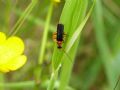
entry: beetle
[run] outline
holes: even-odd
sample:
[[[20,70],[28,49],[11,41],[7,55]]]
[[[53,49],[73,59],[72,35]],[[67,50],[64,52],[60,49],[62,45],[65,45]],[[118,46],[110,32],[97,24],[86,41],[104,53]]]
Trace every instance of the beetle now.
[[[64,25],[62,24],[58,24],[57,27],[57,33],[56,31],[53,35],[53,39],[57,42],[58,47],[57,45],[58,50],[59,49],[63,48],[62,47],[62,43],[64,42],[64,39],[66,35],[64,32]]]
[[[62,49],[62,44],[64,41],[64,39],[66,35],[64,32],[64,25],[62,24],[58,24],[57,27],[57,32],[53,33],[53,40],[56,41],[58,46],[57,47],[58,49]],[[116,88],[120,80],[120,75],[119,78],[116,83],[116,84],[113,90],[116,90]],[[63,48],[63,50],[64,52],[70,60],[72,64],[72,60],[69,56],[64,50]]]
[[[57,32],[53,33],[53,40],[56,41],[57,45],[57,48],[63,51],[65,54],[69,59],[72,64],[72,59],[70,57],[65,51],[66,50],[62,49],[62,45],[66,36],[66,34],[64,32],[64,25],[62,24],[58,24],[57,27]]]

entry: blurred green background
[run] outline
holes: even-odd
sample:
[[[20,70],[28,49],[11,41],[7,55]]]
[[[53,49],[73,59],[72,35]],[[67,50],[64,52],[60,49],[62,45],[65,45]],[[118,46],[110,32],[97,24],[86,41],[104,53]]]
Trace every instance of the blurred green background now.
[[[97,2],[95,7],[90,18],[85,26],[84,30],[81,33],[80,42],[78,47],[72,72],[69,84],[72,89],[65,89],[68,90],[112,90],[116,83],[119,77],[120,73],[120,18],[120,0],[96,0]],[[49,32],[47,38],[45,53],[44,58],[44,62],[42,65],[42,69],[43,69],[40,80],[39,82],[36,77],[37,68],[39,71],[39,65],[37,65],[39,56],[39,52],[42,41],[43,32],[45,28],[46,18],[51,1],[49,0],[39,0],[35,5],[34,7],[28,16],[27,16],[20,29],[17,33],[16,35],[20,37],[24,40],[25,44],[25,52],[23,52],[27,55],[28,59],[27,63],[20,69],[16,71],[7,73],[5,74],[1,73],[0,76],[0,90],[36,90],[35,86],[39,84],[36,83],[40,83],[40,89],[38,90],[46,90],[51,73],[51,60],[53,51],[54,43],[55,43],[52,39],[52,35],[56,30],[56,25],[58,24],[65,1],[63,0],[59,3],[54,4],[54,5],[49,28]],[[9,33],[17,21],[21,16],[29,4],[30,4],[31,0],[0,0],[0,31],[7,33],[5,34],[9,34]],[[120,90],[120,85],[119,83],[116,89]]]

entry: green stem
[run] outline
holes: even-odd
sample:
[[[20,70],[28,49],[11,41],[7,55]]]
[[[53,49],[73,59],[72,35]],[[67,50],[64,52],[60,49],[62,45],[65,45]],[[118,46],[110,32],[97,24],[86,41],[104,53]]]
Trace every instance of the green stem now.
[[[10,26],[9,28],[10,25],[10,22],[11,10],[12,9],[11,6],[12,5],[10,0],[6,0],[6,4],[5,17],[5,30],[4,30],[7,34],[9,31]]]
[[[43,19],[36,17],[32,16],[34,15],[30,15],[27,17],[26,18],[29,22],[39,26],[45,27],[45,21]],[[15,9],[14,12],[17,16],[21,16],[22,15],[22,11],[18,9]],[[54,25],[50,24],[49,28],[51,32],[55,31],[55,29],[56,29]]]
[[[3,84],[4,84],[4,74],[0,73],[0,83]],[[4,90],[4,87],[0,87],[0,90]]]
[[[53,5],[53,3],[51,3],[49,7],[48,13],[46,19],[45,28],[43,33],[42,44],[40,50],[39,56],[38,63],[39,64],[37,68],[36,66],[35,72],[34,75],[35,73],[35,78],[37,82],[39,82],[42,71],[42,67],[43,61],[45,50],[47,39],[49,29],[51,17],[52,17]],[[39,89],[39,85],[38,85],[34,88]]]
[[[55,82],[56,80],[57,82],[58,72],[61,66],[61,63],[56,70],[51,74],[51,77],[47,90],[54,90]]]
[[[0,88],[4,88],[2,87],[11,88],[25,88],[25,87],[29,88],[27,87],[32,88],[35,86],[35,82],[33,81],[26,81],[24,82],[17,82],[7,83],[3,84],[5,83],[0,83]],[[1,90],[2,89],[0,89],[0,90]]]
[[[50,22],[52,15],[53,7],[53,3],[51,3],[49,9],[47,17],[44,31],[43,35],[42,42],[40,50],[39,59],[38,63],[41,64],[43,63],[43,61],[45,50],[47,40],[48,32],[50,24]]]

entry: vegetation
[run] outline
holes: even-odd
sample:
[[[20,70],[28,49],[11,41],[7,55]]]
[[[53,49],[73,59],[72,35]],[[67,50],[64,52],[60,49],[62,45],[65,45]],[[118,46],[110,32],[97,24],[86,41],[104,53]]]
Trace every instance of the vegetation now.
[[[120,36],[120,30],[119,32],[120,26],[120,0],[60,0],[4,0],[0,0],[0,32],[4,32],[8,37],[17,36],[24,40],[25,48],[24,54],[27,56],[27,61],[25,65],[21,68],[17,70],[6,73],[0,72],[0,90],[115,90],[120,90],[120,84],[118,83],[115,89],[116,84],[119,79],[120,75],[119,64],[120,66],[120,42],[119,44]],[[56,32],[58,22],[64,24],[64,28],[66,36],[64,41],[62,45],[62,49],[57,49],[57,43],[53,41],[52,36],[54,32]]]

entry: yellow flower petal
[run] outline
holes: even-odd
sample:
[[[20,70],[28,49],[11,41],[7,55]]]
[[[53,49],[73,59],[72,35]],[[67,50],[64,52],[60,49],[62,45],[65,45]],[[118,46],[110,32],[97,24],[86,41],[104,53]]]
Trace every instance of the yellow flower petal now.
[[[11,50],[12,50],[17,54],[22,54],[24,50],[24,44],[22,40],[23,39],[21,39],[18,37],[13,36],[13,37],[8,38],[5,44],[6,44],[7,47]]]
[[[0,65],[0,72],[4,72],[5,73],[6,72],[13,71],[18,69],[24,65],[27,59],[28,58],[24,55],[22,55],[14,59],[9,62],[5,63],[7,64]]]
[[[24,49],[24,44],[23,42],[19,37],[13,36],[7,39],[6,40],[6,35],[4,33],[0,32],[0,72],[6,72],[13,71],[18,69],[24,65],[27,59],[28,58],[24,55],[20,55],[23,53]]]
[[[0,46],[0,65],[4,64],[8,62],[13,58],[18,56],[23,53],[24,49],[24,45],[23,41],[19,38],[14,36],[15,37],[11,37],[6,40],[5,44],[1,45]]]
[[[4,43],[6,39],[6,35],[2,32],[0,32],[0,45]]]
[[[6,46],[3,45],[5,44],[1,45],[0,46],[0,55],[6,52],[7,48]]]
[[[12,50],[10,50],[10,49],[6,47],[6,49],[4,46],[4,50],[0,53],[0,65],[4,64],[10,61],[11,61],[12,58],[19,56],[19,54],[18,54]]]
[[[5,65],[0,65],[0,72],[5,72],[3,73],[9,72],[9,69],[4,66]]]
[[[7,68],[9,68],[10,71],[16,70],[23,66],[25,63],[27,59],[28,58],[24,55],[22,55],[18,57],[13,59],[13,60],[10,61],[5,64]]]
[[[60,0],[53,0],[58,3],[62,1]]]
[[[5,53],[5,46],[4,46],[6,39],[6,35],[2,32],[0,32],[0,53],[1,55],[4,51]]]
[[[62,1],[60,0],[53,0],[54,2],[59,3]]]

